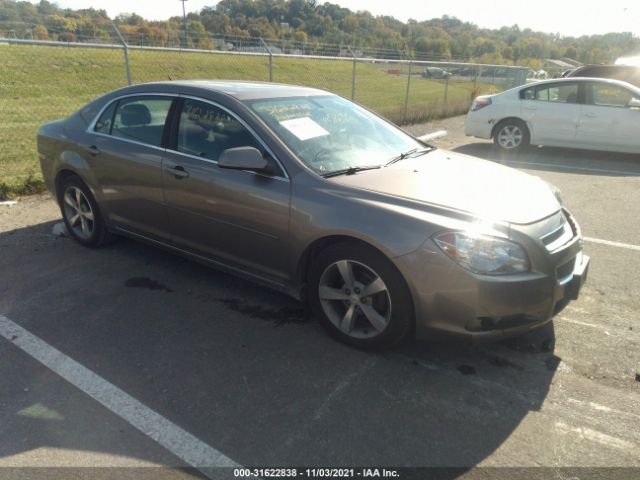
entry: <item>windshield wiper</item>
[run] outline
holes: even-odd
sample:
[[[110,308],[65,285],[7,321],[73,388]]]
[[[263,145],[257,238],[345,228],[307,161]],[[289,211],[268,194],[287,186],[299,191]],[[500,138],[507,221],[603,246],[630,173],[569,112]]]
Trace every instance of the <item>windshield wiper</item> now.
[[[342,175],[352,175],[358,172],[375,169],[380,169],[383,165],[371,165],[369,166],[354,166],[347,168],[334,171],[322,175],[323,178],[327,178]]]
[[[400,153],[398,156],[392,158],[390,161],[385,164],[385,166],[390,165],[410,157],[416,157],[431,152],[437,148],[429,145],[428,147],[418,150],[418,148],[414,148],[405,152]]]

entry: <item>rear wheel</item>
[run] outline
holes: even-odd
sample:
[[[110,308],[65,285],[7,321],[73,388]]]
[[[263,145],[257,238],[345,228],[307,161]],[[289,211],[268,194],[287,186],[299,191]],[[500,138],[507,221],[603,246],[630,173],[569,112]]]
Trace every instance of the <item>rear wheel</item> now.
[[[509,119],[501,121],[496,127],[494,135],[493,137],[495,145],[507,151],[518,151],[522,150],[528,146],[530,141],[530,134],[526,125],[523,121],[516,119]]]
[[[89,189],[78,176],[70,176],[62,180],[60,187],[59,200],[64,222],[71,236],[79,243],[85,246],[92,247],[100,246],[114,238],[109,234],[97,204]]]
[[[343,243],[333,245],[322,251],[312,267],[309,288],[311,309],[331,335],[349,345],[365,349],[384,349],[392,347],[399,342],[408,334],[414,321],[412,299],[402,276],[388,259],[371,247],[354,243]]]

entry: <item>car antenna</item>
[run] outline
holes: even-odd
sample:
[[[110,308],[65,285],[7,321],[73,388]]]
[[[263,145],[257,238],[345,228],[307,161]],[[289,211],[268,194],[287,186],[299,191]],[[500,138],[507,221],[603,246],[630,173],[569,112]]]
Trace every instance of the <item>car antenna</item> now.
[[[170,75],[167,75],[170,82],[171,80],[172,82],[172,79]]]

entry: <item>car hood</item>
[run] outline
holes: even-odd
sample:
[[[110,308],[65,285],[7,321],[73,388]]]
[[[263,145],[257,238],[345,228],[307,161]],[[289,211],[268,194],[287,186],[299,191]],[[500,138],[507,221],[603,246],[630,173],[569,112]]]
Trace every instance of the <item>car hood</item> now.
[[[519,224],[528,224],[549,216],[562,208],[548,184],[539,178],[496,163],[469,156],[441,150],[436,150],[419,157],[403,160],[384,168],[364,171],[351,175],[345,175],[329,178],[331,180],[344,185],[409,199],[468,212],[482,218]]]

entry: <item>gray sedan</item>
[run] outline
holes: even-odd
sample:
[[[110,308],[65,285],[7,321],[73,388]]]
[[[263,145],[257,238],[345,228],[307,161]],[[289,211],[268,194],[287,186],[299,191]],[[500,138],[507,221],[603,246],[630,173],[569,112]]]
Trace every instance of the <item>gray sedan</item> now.
[[[42,170],[48,188],[56,195],[68,230],[80,244],[94,248],[121,234],[147,242],[308,301],[314,314],[336,338],[359,348],[389,348],[412,333],[425,338],[439,332],[475,339],[496,338],[519,334],[544,324],[577,295],[586,277],[589,260],[583,253],[579,225],[563,206],[557,191],[539,179],[491,162],[435,149],[365,109],[326,91],[285,85],[223,81],[187,81],[136,85],[114,91],[92,102],[68,118],[43,125],[37,138]]]

